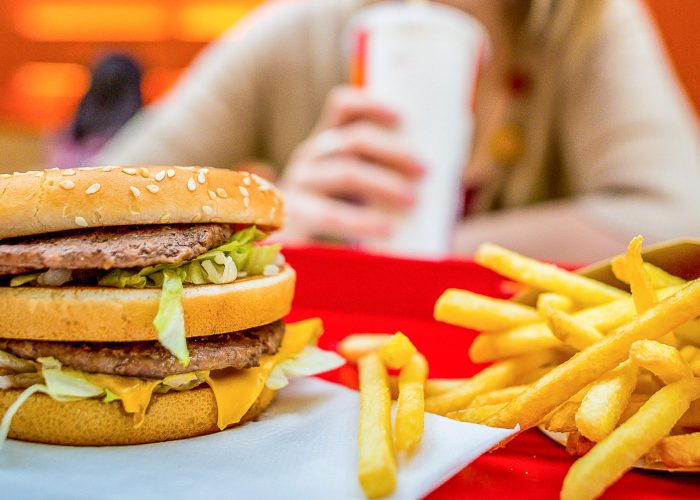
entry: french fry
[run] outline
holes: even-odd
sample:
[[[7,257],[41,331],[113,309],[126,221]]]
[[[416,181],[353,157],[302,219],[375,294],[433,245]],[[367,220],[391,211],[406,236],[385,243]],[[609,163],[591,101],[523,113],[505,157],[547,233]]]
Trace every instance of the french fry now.
[[[467,378],[437,378],[433,379],[427,379],[425,382],[425,396],[426,398],[439,395],[457,387],[461,385],[469,379]],[[399,392],[399,377],[391,375],[388,378],[388,382],[392,399],[397,399]]]
[[[637,394],[645,394],[649,395],[655,392],[659,389],[664,385],[656,376],[646,370],[642,370],[639,374],[636,386],[634,392]]]
[[[428,372],[428,365],[424,356],[417,352],[402,369],[399,376],[399,392],[394,431],[395,446],[397,451],[409,452],[415,449],[422,439],[424,427],[424,386]]]
[[[529,385],[514,385],[512,386],[487,392],[476,396],[470,404],[470,407],[483,406],[498,403],[503,403],[509,401],[526,390]]]
[[[497,333],[484,333],[475,337],[469,349],[469,357],[474,362],[479,363],[498,360],[548,349],[563,346],[562,342],[552,335],[544,324],[537,324]]]
[[[665,466],[670,468],[693,467],[700,467],[700,432],[666,437],[657,444],[654,450],[655,454]]]
[[[648,340],[640,340],[635,342],[631,345],[629,354],[632,361],[636,364],[648,370],[657,376],[666,384],[672,383],[682,378],[688,378],[693,376],[693,372],[690,366],[685,361],[678,350],[671,346],[656,341]]]
[[[548,291],[560,293],[569,297],[583,305],[596,305],[627,297],[627,293],[609,285],[572,273],[550,264],[546,264],[505,249],[497,245],[486,243],[479,246],[474,258],[477,263],[494,271],[510,279]]]
[[[426,380],[425,387],[425,398],[439,395],[460,386],[466,382],[468,378],[437,378]]]
[[[401,332],[397,332],[385,343],[381,346],[377,352],[384,363],[387,367],[396,370],[402,368],[417,352],[415,347],[408,338]]]
[[[546,318],[546,322],[552,334],[565,344],[577,350],[582,350],[600,340],[604,337],[597,329],[577,319],[573,316],[550,307],[545,312]]]
[[[641,255],[641,249],[643,241],[643,236],[636,236],[629,244],[625,257],[625,268],[629,282],[633,299],[638,313],[642,313],[658,304],[658,299],[648,277],[643,268],[643,261]]]
[[[342,339],[337,346],[337,350],[348,362],[356,363],[361,357],[377,350],[389,340],[393,336],[389,334],[375,334],[369,333],[363,334],[359,333],[349,335]]]
[[[644,261],[643,265],[645,272],[648,277],[652,288],[658,289],[686,284],[686,280],[671,274],[656,266]],[[611,261],[611,266],[613,273],[618,280],[629,285],[629,279],[626,268],[625,256],[617,255]]]
[[[625,267],[628,277],[631,291],[636,310],[639,314],[655,306],[658,302],[658,297],[644,268],[641,253],[643,237],[639,235],[632,240],[628,246],[625,257]],[[677,343],[672,331],[661,340],[665,343],[675,346]]]
[[[680,351],[682,357],[688,364],[695,375],[700,375],[700,348],[690,345],[685,345]]]
[[[612,432],[629,403],[631,395],[637,383],[638,373],[638,368],[628,360],[627,360],[594,382],[585,395],[576,413],[575,420],[576,426],[581,434],[593,442],[599,442]]]
[[[546,429],[555,432],[574,432],[578,431],[575,420],[576,414],[581,403],[571,401],[567,401],[558,408],[552,413],[545,426]]]
[[[597,497],[658,442],[667,435],[678,420],[689,407],[691,401],[700,395],[700,379],[683,379],[659,390],[628,420],[617,428],[606,438],[597,444],[584,456],[575,462],[564,480],[561,496],[562,500],[592,499]]]
[[[511,385],[517,377],[538,367],[546,364],[555,359],[555,353],[550,351],[539,352],[498,362],[486,368],[479,373],[475,375],[462,385],[452,390],[437,396],[425,400],[426,411],[443,415],[449,412],[465,408],[478,395],[496,389]]]
[[[536,382],[526,391],[512,400],[503,410],[484,423],[494,427],[511,428],[519,423],[523,430],[533,427],[549,412],[579,390],[619,364],[626,359],[631,345],[636,340],[659,338],[680,325],[700,314],[700,280],[695,280],[653,308],[613,331],[606,337],[555,368]]]
[[[548,308],[553,308],[557,310],[569,313],[574,310],[574,303],[569,297],[557,293],[549,292],[543,292],[538,295],[536,302],[536,309],[541,318],[545,318],[545,313]]]
[[[450,412],[445,415],[446,417],[464,422],[479,424],[487,418],[493,415],[499,411],[505,406],[505,402],[496,403],[479,406],[473,406],[460,410]]]
[[[700,467],[700,432],[671,436],[663,439],[657,446],[657,451],[664,465],[670,468],[691,467],[695,468]]]
[[[682,345],[690,345],[700,347],[700,320],[694,319],[678,327],[674,332]]]
[[[466,290],[448,289],[439,298],[435,304],[434,315],[436,320],[450,324],[477,330],[498,330],[539,321],[539,316],[534,308],[509,301],[487,297]]]
[[[515,383],[518,385],[528,385],[535,381],[539,379],[554,368],[554,365],[541,367],[524,374],[516,379]],[[560,360],[564,362],[564,359]]]
[[[591,450],[595,444],[580,433],[576,431],[571,431],[567,437],[566,448],[568,453],[574,456],[583,456]]]
[[[688,428],[700,429],[700,400],[696,400],[691,403],[690,407],[686,413],[682,416],[678,423],[678,426]]]
[[[358,479],[363,490],[368,498],[378,498],[388,495],[393,492],[396,486],[396,477],[397,467],[394,452],[391,428],[391,404],[388,386],[386,369],[377,354],[371,353],[359,359],[360,393],[360,415],[358,437],[359,452],[358,457]]]

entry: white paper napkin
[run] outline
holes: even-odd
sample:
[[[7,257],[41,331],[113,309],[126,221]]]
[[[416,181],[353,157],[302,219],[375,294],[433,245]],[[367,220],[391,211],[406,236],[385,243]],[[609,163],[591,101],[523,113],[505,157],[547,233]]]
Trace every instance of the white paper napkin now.
[[[257,500],[278,498],[333,499],[364,498],[356,478],[357,445],[358,394],[341,386],[312,378],[295,381],[279,393],[276,400],[259,421],[217,434],[184,440],[139,446],[92,448],[54,446],[8,441],[0,456],[0,497],[9,499],[40,498],[92,499],[159,498],[191,500],[201,498],[249,498]],[[511,435],[513,431],[462,423],[428,414],[426,418],[425,435],[419,451],[410,459],[400,464],[397,490],[393,498],[412,499],[424,496],[498,442]]]

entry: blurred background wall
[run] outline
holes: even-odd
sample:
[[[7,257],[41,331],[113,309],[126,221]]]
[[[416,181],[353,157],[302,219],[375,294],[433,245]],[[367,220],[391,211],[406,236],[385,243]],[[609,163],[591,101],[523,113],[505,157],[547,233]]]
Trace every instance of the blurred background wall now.
[[[42,141],[46,134],[68,121],[89,82],[89,68],[101,54],[116,50],[128,52],[140,62],[144,70],[143,92],[147,102],[154,100],[171,86],[201,48],[234,24],[264,0],[0,0],[0,172],[41,166],[42,160]],[[696,110],[700,112],[700,0],[645,0],[657,20],[672,59]]]

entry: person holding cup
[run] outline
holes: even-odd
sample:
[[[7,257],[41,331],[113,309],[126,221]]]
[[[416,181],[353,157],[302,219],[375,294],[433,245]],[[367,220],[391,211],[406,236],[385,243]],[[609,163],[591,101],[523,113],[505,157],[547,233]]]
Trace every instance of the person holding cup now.
[[[694,186],[700,185],[700,154],[695,120],[661,50],[655,30],[641,4],[635,0],[560,0],[440,0],[481,22],[489,39],[476,90],[475,127],[471,150],[463,161],[464,216],[454,231],[454,254],[469,254],[480,241],[491,240],[537,257],[589,261],[615,251],[633,235],[643,231],[649,242],[697,234],[700,224],[692,215],[700,209]],[[429,168],[396,135],[403,118],[389,104],[348,83],[349,56],[344,35],[360,11],[375,2],[356,0],[312,0],[304,2],[271,2],[202,54],[184,79],[166,98],[138,114],[92,163],[204,164],[227,167],[254,158],[272,166],[285,196],[289,222],[285,240],[301,242],[320,236],[362,243],[390,236],[402,217],[417,201],[420,183]]]

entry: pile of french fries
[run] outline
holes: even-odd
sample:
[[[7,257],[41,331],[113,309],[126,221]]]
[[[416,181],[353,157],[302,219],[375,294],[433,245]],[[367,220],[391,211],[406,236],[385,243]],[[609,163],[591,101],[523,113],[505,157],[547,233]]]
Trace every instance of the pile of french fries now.
[[[561,493],[563,499],[595,498],[641,459],[648,464],[672,469],[700,467],[700,334],[700,280],[688,282],[641,260],[642,237],[634,238],[624,255],[614,258],[611,265],[616,278],[629,285],[630,292],[527,258],[492,244],[482,244],[475,256],[476,262],[516,282],[540,290],[534,306],[486,297],[463,290],[450,289],[444,292],[435,305],[435,319],[482,332],[475,338],[469,353],[473,362],[493,362],[487,369],[453,387],[425,397],[425,410],[455,419],[497,427],[527,429],[538,426],[554,432],[567,433],[567,450],[580,457],[566,475]]]

